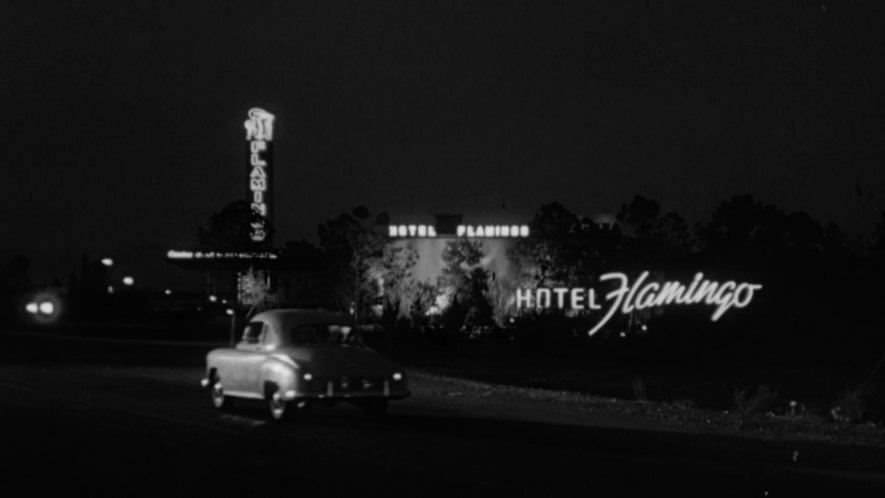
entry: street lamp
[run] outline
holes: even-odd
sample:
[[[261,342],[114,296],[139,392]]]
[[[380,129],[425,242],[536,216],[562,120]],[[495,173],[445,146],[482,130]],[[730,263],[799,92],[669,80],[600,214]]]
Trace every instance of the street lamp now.
[[[125,276],[122,280],[123,284],[127,286],[131,286],[134,284],[134,280],[133,277],[129,276]]]
[[[109,267],[113,266],[114,263],[112,258],[106,258],[108,257],[101,259],[101,262],[104,266]]]

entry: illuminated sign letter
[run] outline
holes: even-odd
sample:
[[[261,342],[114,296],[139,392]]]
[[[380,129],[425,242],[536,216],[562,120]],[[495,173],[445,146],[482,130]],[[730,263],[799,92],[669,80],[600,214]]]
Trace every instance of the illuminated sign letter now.
[[[551,293],[550,289],[538,289],[536,297],[536,306],[539,308],[549,308],[551,303]]]
[[[614,299],[616,301],[610,307],[608,311],[596,326],[590,330],[588,335],[592,336],[608,322],[620,306],[624,296],[629,290],[627,277],[622,273],[608,273],[600,276],[600,282],[616,279],[620,281],[618,288],[608,294],[605,298],[610,301]]]
[[[524,308],[532,308],[531,291],[527,289],[517,289],[516,301],[517,309]]]
[[[582,302],[584,297],[581,294],[582,289],[578,288],[572,288],[570,294],[570,305],[571,309],[576,310],[583,310],[584,308]]]
[[[258,108],[251,108],[248,113],[249,119],[244,124],[247,133],[246,140],[265,140],[269,141],[273,140],[273,122],[275,118],[273,115],[262,109]]]
[[[569,288],[556,288],[552,290],[556,295],[557,303],[557,307],[561,309],[565,307],[565,295],[569,292]]]

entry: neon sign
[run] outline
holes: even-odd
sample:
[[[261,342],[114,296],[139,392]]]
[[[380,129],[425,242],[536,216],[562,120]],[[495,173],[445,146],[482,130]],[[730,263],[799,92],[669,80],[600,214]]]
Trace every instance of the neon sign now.
[[[710,318],[714,323],[731,308],[742,309],[749,305],[753,298],[755,292],[762,289],[762,284],[738,283],[734,281],[719,282],[705,279],[702,272],[696,273],[692,281],[687,286],[677,281],[655,282],[644,283],[650,274],[645,270],[631,286],[628,276],[619,272],[607,273],[599,277],[600,282],[614,281],[617,287],[605,296],[608,308],[603,317],[587,334],[591,336],[597,332],[619,311],[624,314],[645,309],[676,304],[687,305],[700,303],[717,307]],[[595,290],[591,288],[562,288],[516,289],[516,309],[547,309],[552,308],[578,310],[602,310],[603,306],[598,304]]]
[[[529,234],[529,227],[525,225],[458,225],[456,232],[457,237],[477,238],[506,237],[527,237]]]
[[[437,235],[434,225],[390,225],[388,228],[390,238],[391,237],[436,237]]]
[[[205,259],[209,260],[220,259],[277,259],[279,255],[269,252],[233,252],[197,251],[169,250],[167,253],[167,259],[182,260]]]
[[[458,225],[454,235],[463,238],[495,238],[528,237],[530,228],[526,225]],[[437,237],[437,232],[434,225],[389,225],[388,232],[390,237]]]
[[[252,210],[263,218],[263,221],[256,221],[252,223],[250,236],[253,241],[260,242],[265,240],[267,236],[266,226],[269,219],[269,194],[270,184],[269,167],[270,153],[269,146],[273,139],[273,128],[274,116],[265,110],[258,108],[251,108],[248,113],[249,119],[244,122],[248,144],[249,168],[249,198]]]

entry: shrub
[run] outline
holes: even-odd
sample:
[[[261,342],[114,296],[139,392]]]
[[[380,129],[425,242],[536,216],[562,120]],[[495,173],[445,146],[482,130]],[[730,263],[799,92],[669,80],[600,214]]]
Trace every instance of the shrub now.
[[[862,397],[863,395],[862,389],[856,389],[844,392],[836,404],[830,409],[830,414],[836,422],[856,422],[862,420],[866,407],[866,405]]]
[[[756,391],[751,394],[748,389],[741,389],[735,388],[734,393],[734,403],[736,411],[743,416],[758,413],[764,413],[770,411],[777,399],[778,393],[765,385],[757,387]]]

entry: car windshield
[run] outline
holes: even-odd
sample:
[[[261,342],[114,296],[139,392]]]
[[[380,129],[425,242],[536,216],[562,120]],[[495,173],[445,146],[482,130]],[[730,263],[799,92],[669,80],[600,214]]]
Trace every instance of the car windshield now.
[[[282,339],[284,344],[289,345],[316,344],[362,344],[355,329],[349,325],[331,324],[303,324],[290,327],[286,330]]]

